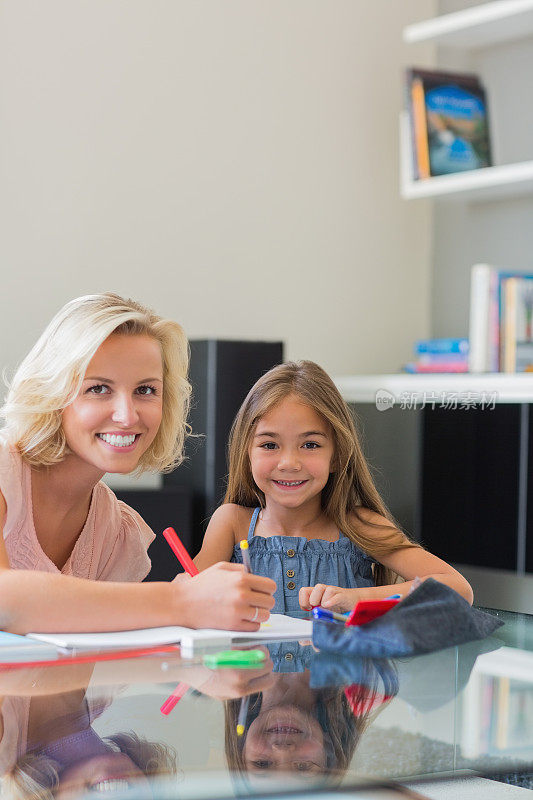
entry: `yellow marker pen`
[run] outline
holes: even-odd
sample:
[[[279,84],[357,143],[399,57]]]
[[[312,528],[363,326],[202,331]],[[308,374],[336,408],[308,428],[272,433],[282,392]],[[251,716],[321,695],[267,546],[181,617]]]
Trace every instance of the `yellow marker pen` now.
[[[249,696],[241,698],[241,702],[240,707],[236,729],[237,734],[239,737],[243,735],[245,731],[246,720],[248,715],[249,701]]]
[[[241,540],[240,545],[243,561],[245,569],[248,573],[252,573],[250,558],[249,553],[249,545],[247,540]]]

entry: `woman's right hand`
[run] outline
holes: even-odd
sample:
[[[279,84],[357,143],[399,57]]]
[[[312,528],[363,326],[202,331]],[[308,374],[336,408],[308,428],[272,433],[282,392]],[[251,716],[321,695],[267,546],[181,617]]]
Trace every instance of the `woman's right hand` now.
[[[172,585],[176,587],[175,598],[175,617],[191,628],[214,628],[254,632],[268,619],[275,602],[273,596],[276,589],[276,583],[269,578],[247,573],[242,564],[219,562],[203,571],[189,580],[174,581]]]
[[[180,573],[174,578],[172,582],[174,583],[179,582],[183,582],[191,579],[191,577],[187,572],[184,572]]]
[[[194,678],[189,680],[190,684],[204,694],[219,700],[226,700],[233,699],[264,691],[271,687],[275,680],[273,672],[273,663],[267,648],[260,648],[265,654],[265,660],[260,667],[249,669],[228,668],[211,670],[206,667],[197,667],[192,670]],[[183,671],[183,681],[188,681],[187,672]]]

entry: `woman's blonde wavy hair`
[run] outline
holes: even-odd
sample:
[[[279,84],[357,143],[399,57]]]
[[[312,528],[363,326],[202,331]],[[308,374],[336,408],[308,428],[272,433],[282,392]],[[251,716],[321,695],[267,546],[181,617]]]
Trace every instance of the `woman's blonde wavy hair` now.
[[[78,395],[89,363],[100,346],[111,334],[150,336],[159,342],[163,361],[163,401],[162,420],[155,439],[140,459],[135,474],[147,471],[172,471],[183,459],[184,440],[189,431],[187,420],[191,389],[187,378],[189,358],[188,342],[181,326],[174,321],[163,319],[141,304],[113,293],[103,293],[83,296],[70,301],[57,313],[18,368],[10,384],[5,404],[0,410],[0,417],[6,421],[2,433],[11,444],[17,447],[23,458],[32,466],[50,466],[61,461],[69,451],[62,425],[62,412]]]
[[[54,800],[60,784],[60,768],[58,762],[47,756],[35,753],[27,753],[17,761],[15,766],[0,779],[0,796],[17,800]],[[127,755],[146,777],[171,776],[176,773],[176,754],[173,748],[163,743],[153,743],[138,736],[133,732],[124,732],[105,738],[101,740],[108,745],[111,752],[121,752]]]
[[[397,576],[378,562],[382,556],[406,547],[418,547],[400,531],[384,504],[375,486],[361,447],[351,412],[332,380],[320,366],[310,361],[286,362],[271,369],[256,382],[245,399],[232,426],[229,443],[229,467],[228,484],[224,502],[249,507],[259,505],[265,507],[265,496],[253,481],[249,453],[257,421],[288,395],[293,395],[318,413],[332,427],[334,442],[334,456],[331,475],[322,493],[322,508],[327,517],[335,523],[336,527],[371,557],[375,559],[374,578],[377,585],[387,585],[396,581]],[[391,525],[384,526],[371,523],[361,515],[361,508],[375,512],[388,520]],[[376,539],[368,532],[369,528],[379,529],[381,535]]]

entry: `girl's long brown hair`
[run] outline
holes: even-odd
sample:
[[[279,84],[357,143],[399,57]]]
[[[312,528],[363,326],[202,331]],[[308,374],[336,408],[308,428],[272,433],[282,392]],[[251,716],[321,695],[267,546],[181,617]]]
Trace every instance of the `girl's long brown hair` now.
[[[265,507],[265,496],[254,482],[250,466],[249,451],[256,425],[259,419],[287,396],[294,395],[323,417],[332,427],[334,438],[334,452],[333,471],[322,493],[322,508],[327,517],[335,523],[336,527],[371,557],[375,559],[374,574],[376,585],[387,585],[396,581],[397,576],[380,563],[380,557],[404,548],[419,547],[401,532],[380,497],[363,454],[351,412],[332,380],[320,366],[310,361],[297,361],[279,365],[270,370],[255,383],[242,404],[231,429],[229,444],[229,467],[228,484],[224,502],[249,507],[258,505]],[[391,525],[372,524],[362,516],[361,509],[367,509],[386,518]],[[381,531],[378,540],[367,531],[373,527]]]
[[[360,682],[347,687],[348,680],[340,686],[332,686],[314,689],[314,709],[312,713],[319,723],[327,740],[327,760],[324,774],[328,774],[334,784],[339,783],[351,764],[353,755],[361,737],[367,728],[396,695],[398,690],[398,681],[396,669],[391,663],[383,659],[362,659],[360,663]],[[224,702],[225,724],[225,750],[228,766],[232,773],[244,775],[247,771],[244,747],[251,722],[250,717],[258,717],[262,704],[262,693],[249,696],[249,715],[245,725],[244,735],[237,736],[237,726],[241,704],[240,698]],[[351,689],[349,700],[345,689]],[[341,661],[339,669],[342,676],[343,665]]]

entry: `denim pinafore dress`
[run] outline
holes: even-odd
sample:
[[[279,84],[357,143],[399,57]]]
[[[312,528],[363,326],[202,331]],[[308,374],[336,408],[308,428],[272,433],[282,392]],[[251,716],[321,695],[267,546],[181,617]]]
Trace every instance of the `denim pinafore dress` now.
[[[299,537],[276,535],[265,538],[254,534],[260,508],[253,511],[248,533],[249,553],[252,570],[255,574],[272,578],[278,584],[274,595],[275,603],[272,613],[301,613],[298,598],[300,588],[321,583],[348,588],[362,588],[374,585],[372,570],[373,560],[340,531],[338,541],[331,542],[319,539],[308,540],[304,537]],[[239,545],[235,545],[231,562],[242,563],[242,554]]]

